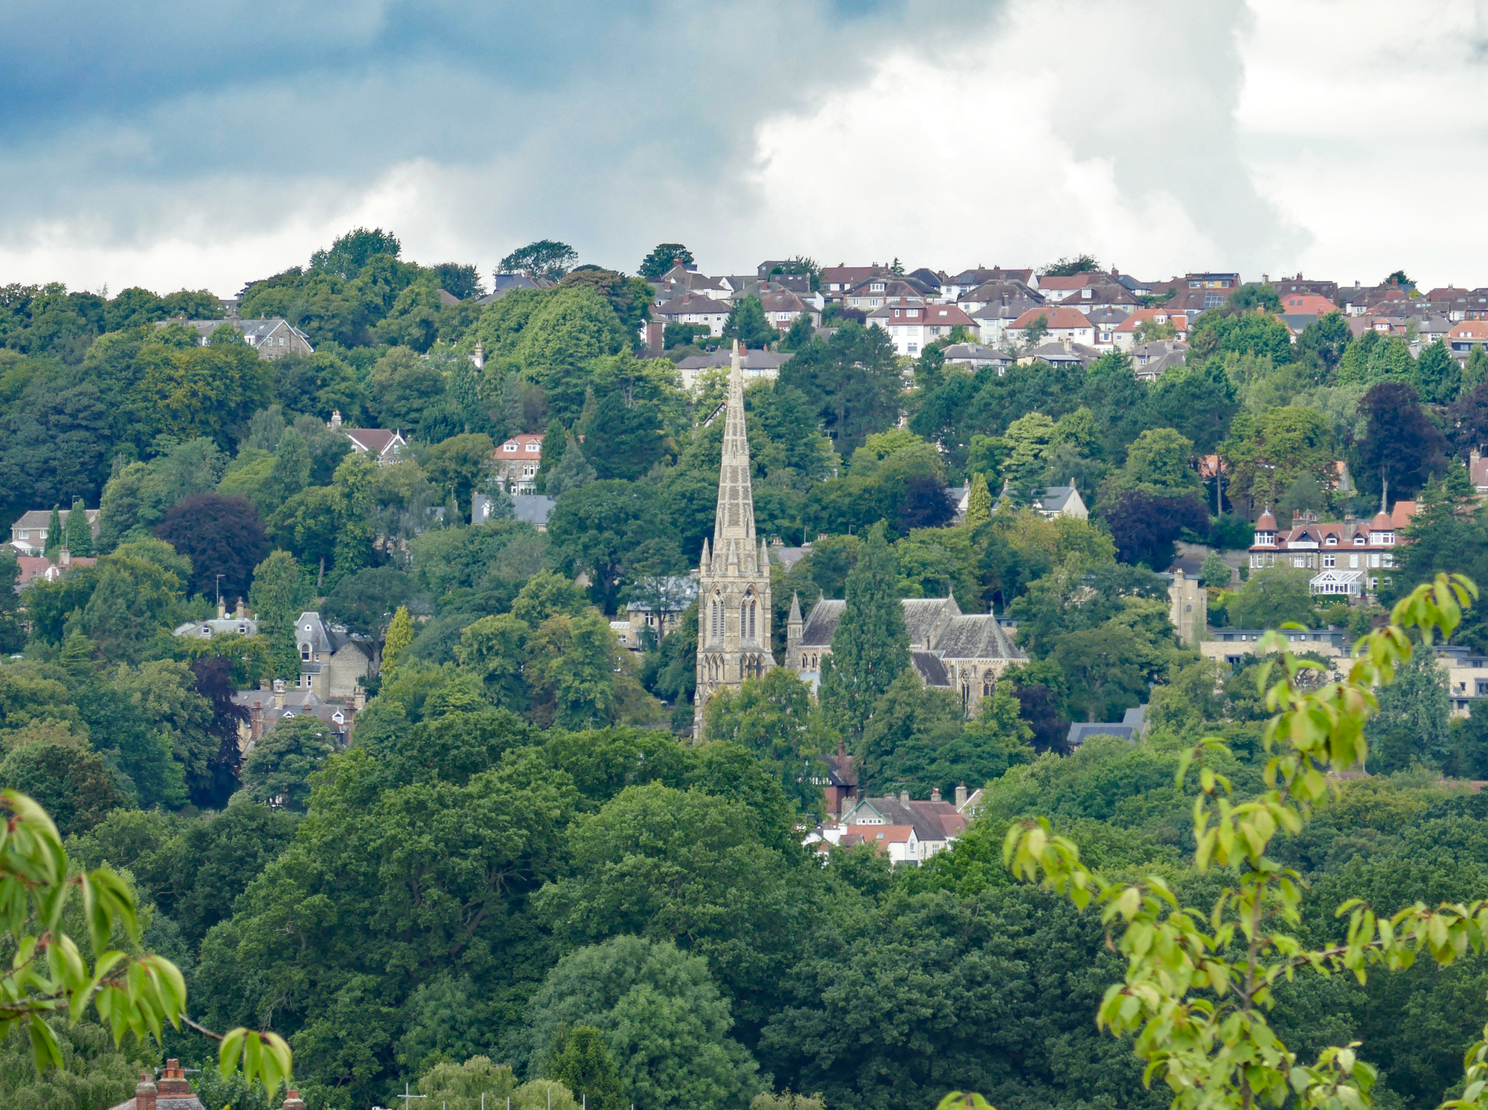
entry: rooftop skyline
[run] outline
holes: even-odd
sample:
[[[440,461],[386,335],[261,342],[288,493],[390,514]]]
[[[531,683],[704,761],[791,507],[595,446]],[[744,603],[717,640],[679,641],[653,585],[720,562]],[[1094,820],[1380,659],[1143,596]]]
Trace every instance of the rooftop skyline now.
[[[1488,248],[1488,227],[1451,215],[1467,208],[1488,162],[1483,126],[1484,18],[1471,3],[1415,4],[1409,20],[1385,3],[1052,4],[847,0],[542,5],[406,6],[383,0],[207,6],[151,0],[142,12],[74,0],[69,17],[12,4],[0,17],[12,60],[0,77],[0,161],[8,196],[0,215],[0,283],[60,280],[77,289],[207,287],[220,294],[299,262],[356,223],[395,230],[411,260],[475,262],[486,275],[508,250],[539,237],[566,240],[584,260],[630,271],[657,241],[685,241],[707,272],[748,272],[760,259],[806,253],[826,265],[898,258],[910,266],[1038,265],[1082,251],[1151,280],[1194,269],[1303,273],[1368,284],[1401,267],[1423,286],[1485,284],[1472,262]]]

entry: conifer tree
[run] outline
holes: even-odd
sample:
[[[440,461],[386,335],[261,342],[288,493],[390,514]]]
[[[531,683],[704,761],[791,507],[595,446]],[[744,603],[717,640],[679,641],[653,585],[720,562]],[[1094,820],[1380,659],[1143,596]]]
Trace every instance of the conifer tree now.
[[[58,506],[54,505],[49,520],[43,555],[50,560],[55,557],[62,544],[64,538],[62,525]]]
[[[88,522],[84,502],[79,498],[73,501],[65,530],[66,545],[73,557],[90,557],[94,555],[94,548],[91,529]]]
[[[400,658],[412,644],[415,634],[413,622],[406,606],[400,604],[393,617],[384,640],[382,656],[382,670],[384,674],[390,673],[395,667]]]
[[[604,1034],[595,1026],[581,1025],[571,1029],[560,1026],[552,1051],[543,1069],[546,1077],[562,1083],[578,1097],[583,1096],[583,1104],[596,1110],[621,1110],[626,1103],[615,1060]]]
[[[568,490],[585,484],[596,479],[596,471],[587,461],[575,436],[569,432],[561,460],[555,469],[549,474],[546,487],[548,496],[557,497]]]
[[[871,529],[858,562],[846,579],[845,610],[832,638],[832,653],[824,663],[820,698],[824,708],[851,737],[858,738],[872,713],[873,705],[909,663],[909,640],[898,589],[899,575],[898,560],[886,540],[883,522]]]
[[[965,517],[965,526],[973,529],[991,520],[992,500],[986,476],[979,472],[972,481],[968,496],[968,505]]]

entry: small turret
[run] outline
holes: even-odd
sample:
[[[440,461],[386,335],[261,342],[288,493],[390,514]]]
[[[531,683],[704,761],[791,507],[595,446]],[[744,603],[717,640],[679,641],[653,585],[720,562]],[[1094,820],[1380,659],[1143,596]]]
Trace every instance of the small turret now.
[[[799,602],[798,593],[793,592],[787,623],[786,665],[789,669],[796,670],[799,666],[798,651],[803,632],[803,620]]]

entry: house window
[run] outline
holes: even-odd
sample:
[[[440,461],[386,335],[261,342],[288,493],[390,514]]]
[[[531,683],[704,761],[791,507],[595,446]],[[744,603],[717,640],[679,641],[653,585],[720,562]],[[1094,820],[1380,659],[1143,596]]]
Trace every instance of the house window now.
[[[1329,569],[1336,567],[1336,556],[1330,553],[1323,555],[1323,567]]]
[[[503,452],[515,453],[517,450],[517,445],[512,443],[503,444]]]
[[[309,662],[311,658],[311,649],[309,643],[302,643],[299,645],[300,655],[302,662]]]

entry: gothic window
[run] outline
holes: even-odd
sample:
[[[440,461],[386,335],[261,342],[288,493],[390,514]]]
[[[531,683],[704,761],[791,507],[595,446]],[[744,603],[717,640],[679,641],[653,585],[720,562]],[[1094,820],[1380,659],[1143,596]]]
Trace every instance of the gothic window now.
[[[995,679],[990,669],[984,673],[982,683],[982,698],[990,698],[992,695]]]
[[[961,689],[961,698],[964,712],[969,705],[970,695],[970,684],[963,682]]]
[[[752,641],[756,638],[756,619],[757,603],[752,597],[749,603],[749,636]]]

